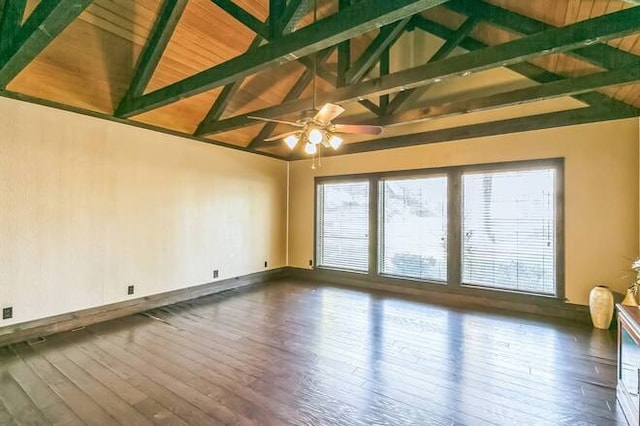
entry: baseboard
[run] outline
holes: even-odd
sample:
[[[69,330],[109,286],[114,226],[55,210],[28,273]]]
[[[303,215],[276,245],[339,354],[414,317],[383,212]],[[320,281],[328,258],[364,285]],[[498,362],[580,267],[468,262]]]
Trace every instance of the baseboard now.
[[[426,284],[391,278],[373,277],[363,274],[317,269],[308,269],[288,267],[284,273],[287,277],[297,280],[315,283],[326,283],[346,287],[354,287],[387,292],[412,297],[410,298],[458,308],[487,309],[529,314],[580,322],[590,323],[589,311],[587,306],[568,303],[552,298],[480,289],[465,289],[454,291],[444,286]]]
[[[588,323],[590,319],[588,307],[559,301],[522,295],[497,292],[469,292],[469,294],[447,291],[447,289],[399,280],[378,278],[374,279],[366,275],[323,270],[314,270],[290,267],[280,268],[158,294],[21,323],[0,328],[0,346],[45,336],[149,310],[154,308],[246,286],[288,278],[313,284],[326,283],[346,287],[353,287],[392,293],[446,306],[497,310],[532,314]]]
[[[271,270],[218,281],[210,283],[152,295],[83,310],[16,324],[0,328],[0,347],[6,345],[45,336],[64,331],[72,330],[81,327],[149,310],[158,307],[193,299],[220,292],[241,287],[267,282],[279,279],[290,273],[286,267]]]

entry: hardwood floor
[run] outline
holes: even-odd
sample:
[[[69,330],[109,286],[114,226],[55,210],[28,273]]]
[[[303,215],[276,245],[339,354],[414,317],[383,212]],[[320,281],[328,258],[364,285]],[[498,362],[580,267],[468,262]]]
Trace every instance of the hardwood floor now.
[[[380,293],[283,281],[264,286],[231,291],[48,337],[46,341],[16,344],[0,349],[0,424],[147,424],[372,425],[376,424],[457,425],[603,425],[626,424],[615,400],[615,336],[583,325],[434,306]]]

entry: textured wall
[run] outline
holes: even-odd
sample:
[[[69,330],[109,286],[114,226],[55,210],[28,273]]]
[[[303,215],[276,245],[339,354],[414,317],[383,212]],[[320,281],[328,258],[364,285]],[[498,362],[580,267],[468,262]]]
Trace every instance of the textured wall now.
[[[137,297],[212,281],[212,269],[219,268],[221,279],[263,270],[266,259],[270,268],[285,266],[286,163],[136,128],[17,101],[0,98],[0,306],[14,306],[14,320],[0,322],[1,326],[110,303],[126,299],[126,285],[135,284]],[[308,161],[291,162],[289,241],[289,265],[306,268],[313,252],[313,176],[555,157],[566,157],[566,288],[570,302],[586,304],[590,287],[602,282],[622,291],[629,283],[628,264],[638,254],[639,182],[638,163],[639,121],[635,119],[516,134],[324,159],[323,168],[313,172]]]
[[[291,266],[306,268],[313,255],[314,204],[314,176],[321,176],[495,162],[558,157],[565,157],[565,208],[566,294],[571,303],[587,304],[589,290],[596,284],[605,283],[620,291],[630,284],[629,266],[633,258],[638,255],[639,191],[638,155],[638,119],[623,120],[552,129],[384,151],[343,156],[323,159],[322,169],[311,170],[309,160],[293,162],[290,167],[289,261]]]
[[[126,299],[126,285],[135,284],[137,297],[213,281],[212,269],[220,269],[220,279],[264,270],[264,261],[269,260],[269,268],[285,266],[285,234],[287,166],[284,162],[107,121],[12,100],[0,98],[0,306],[14,306],[14,321],[0,321],[1,326],[114,302]]]

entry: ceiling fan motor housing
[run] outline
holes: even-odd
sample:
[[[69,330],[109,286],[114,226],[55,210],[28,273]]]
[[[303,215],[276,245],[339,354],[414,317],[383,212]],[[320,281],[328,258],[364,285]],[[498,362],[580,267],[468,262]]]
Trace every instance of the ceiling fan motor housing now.
[[[318,111],[314,109],[307,109],[302,112],[300,119],[310,119],[314,118]]]

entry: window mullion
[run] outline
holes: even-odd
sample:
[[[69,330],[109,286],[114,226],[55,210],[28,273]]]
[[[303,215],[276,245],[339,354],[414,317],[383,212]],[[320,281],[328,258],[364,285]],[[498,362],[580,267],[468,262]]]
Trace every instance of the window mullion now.
[[[379,208],[380,204],[379,195],[379,181],[378,177],[371,177],[369,184],[369,263],[368,274],[374,276],[378,275],[379,271],[378,263],[379,259],[378,237],[379,235]]]
[[[448,259],[447,266],[447,284],[453,288],[460,288],[462,279],[462,263],[461,259],[462,255],[462,244],[461,240],[462,226],[462,209],[461,172],[459,168],[448,172],[448,194],[447,243],[447,255]]]
[[[565,291],[565,257],[564,234],[564,162],[561,167],[555,166],[555,186],[554,190],[555,194],[555,221],[556,245],[554,253],[555,259],[556,296],[564,301],[566,296]]]

